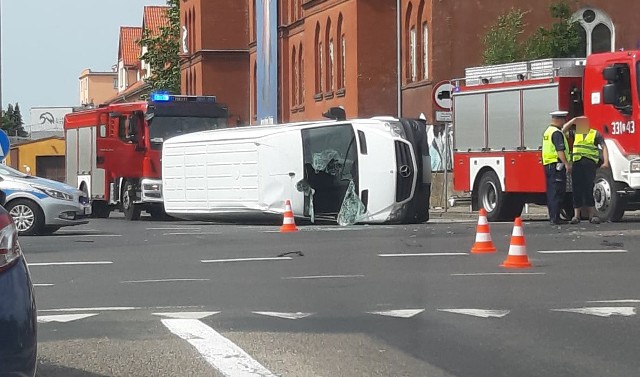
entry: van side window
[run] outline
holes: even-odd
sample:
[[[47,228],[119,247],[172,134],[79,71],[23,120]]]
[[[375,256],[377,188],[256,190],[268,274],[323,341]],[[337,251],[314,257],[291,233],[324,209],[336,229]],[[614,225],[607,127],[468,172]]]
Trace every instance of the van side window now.
[[[360,147],[360,153],[363,155],[367,155],[367,149],[366,136],[364,132],[359,130],[358,132],[358,136]]]

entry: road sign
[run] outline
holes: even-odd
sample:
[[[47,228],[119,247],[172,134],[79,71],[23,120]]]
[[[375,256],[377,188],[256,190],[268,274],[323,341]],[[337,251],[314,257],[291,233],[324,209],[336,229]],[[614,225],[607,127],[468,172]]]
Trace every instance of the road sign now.
[[[9,138],[5,132],[1,130],[0,131],[0,148],[1,150],[0,161],[3,161],[9,155],[10,149],[10,142]]]
[[[452,116],[452,112],[446,111],[436,111],[435,113],[435,117],[437,122],[447,122],[449,123],[453,121]]]
[[[450,110],[452,107],[452,101],[451,97],[453,89],[453,85],[448,81],[442,81],[435,86],[433,90],[433,98],[435,105],[444,110]]]

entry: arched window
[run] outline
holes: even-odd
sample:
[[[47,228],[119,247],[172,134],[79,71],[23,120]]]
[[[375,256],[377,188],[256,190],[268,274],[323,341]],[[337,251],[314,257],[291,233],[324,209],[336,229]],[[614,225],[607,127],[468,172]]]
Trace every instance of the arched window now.
[[[581,41],[581,55],[587,56],[593,53],[607,52],[614,51],[615,47],[615,26],[612,20],[607,14],[600,10],[592,8],[582,8],[573,15],[573,18],[578,21],[581,27],[580,33]]]
[[[424,15],[425,1],[421,0],[418,7],[417,15],[415,23],[417,36],[416,37],[416,79],[420,80],[424,78],[424,65],[423,61],[424,53],[424,34],[422,30],[422,27]]]
[[[330,17],[328,18],[325,33],[326,59],[326,86],[325,84],[326,91],[333,91],[334,87],[334,42],[333,38],[331,34],[331,28],[332,26]]]
[[[315,44],[314,42],[315,50],[315,90],[316,94],[323,92],[323,88],[322,81],[323,83],[322,68],[322,61],[323,57],[322,50],[322,43],[320,39],[320,34],[321,32],[319,23],[316,24],[315,39]]]
[[[404,45],[405,57],[405,77],[407,82],[411,82],[411,73],[412,67],[411,60],[412,62],[411,45],[411,27],[412,23],[411,20],[413,7],[411,2],[409,2],[407,8],[404,25],[405,25],[404,41]]]
[[[338,89],[343,89],[345,80],[344,79],[345,66],[344,61],[344,36],[342,31],[343,23],[343,16],[341,12],[339,15],[337,27],[337,34],[338,39],[337,48],[337,55],[339,59],[339,63],[336,68],[337,68],[337,73]]]
[[[304,61],[303,48],[301,42],[299,46],[298,57],[299,55],[298,62],[299,67],[298,70],[299,79],[298,77],[299,91],[299,95],[298,104],[304,104],[305,93],[304,78]]]
[[[417,37],[416,30],[415,26],[410,29],[409,51],[410,57],[410,81],[415,82],[417,79]]]
[[[252,41],[257,41],[257,22],[256,5],[255,1],[250,1],[250,2],[252,9]]]
[[[292,85],[291,89],[292,99],[292,104],[297,106],[299,97],[299,81],[298,83],[299,75],[299,69],[297,61],[297,53],[294,45],[292,52],[291,81]]]
[[[258,93],[257,95],[258,90],[257,83],[257,62],[254,62],[253,73],[253,96],[252,100],[253,108],[252,114],[255,119],[257,119],[257,101]]]
[[[429,78],[429,38],[428,25],[425,21],[422,26],[422,52],[423,50],[422,58],[423,62],[422,67],[423,79],[426,80]]]

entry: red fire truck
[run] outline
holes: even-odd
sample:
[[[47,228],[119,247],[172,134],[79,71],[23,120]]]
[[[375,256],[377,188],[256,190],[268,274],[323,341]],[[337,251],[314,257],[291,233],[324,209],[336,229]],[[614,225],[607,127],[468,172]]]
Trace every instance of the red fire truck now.
[[[226,106],[217,102],[214,96],[178,96],[156,93],[146,102],[115,104],[69,114],[65,118],[64,125],[66,144],[66,183],[82,190],[91,198],[93,217],[107,218],[113,209],[120,207],[128,220],[138,220],[143,209],[156,218],[164,217],[161,175],[161,150],[164,141],[174,136],[193,132],[227,127],[229,113]]]
[[[619,221],[626,210],[640,210],[640,126],[640,81],[640,51],[620,51],[611,53],[593,54],[586,59],[549,59],[465,69],[465,78],[453,81],[454,189],[471,193],[473,209],[485,208],[491,221],[510,220],[521,213],[524,203],[545,204],[545,178],[541,160],[542,135],[550,122],[549,113],[556,110],[567,110],[570,117],[585,115],[590,119],[591,126],[597,129],[603,136],[609,152],[611,169],[598,169],[594,191],[596,207],[600,217],[612,221]],[[572,209],[569,183],[564,213],[570,219]]]

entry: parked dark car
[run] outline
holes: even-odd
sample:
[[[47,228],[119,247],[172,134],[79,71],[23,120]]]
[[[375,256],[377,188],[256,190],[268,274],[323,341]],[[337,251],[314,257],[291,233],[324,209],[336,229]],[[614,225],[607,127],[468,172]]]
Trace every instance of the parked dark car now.
[[[0,206],[0,376],[31,377],[35,376],[37,348],[37,314],[33,289],[29,271],[18,240],[18,231],[12,218],[4,208]],[[5,199],[5,193],[0,190],[0,204],[4,205]]]

